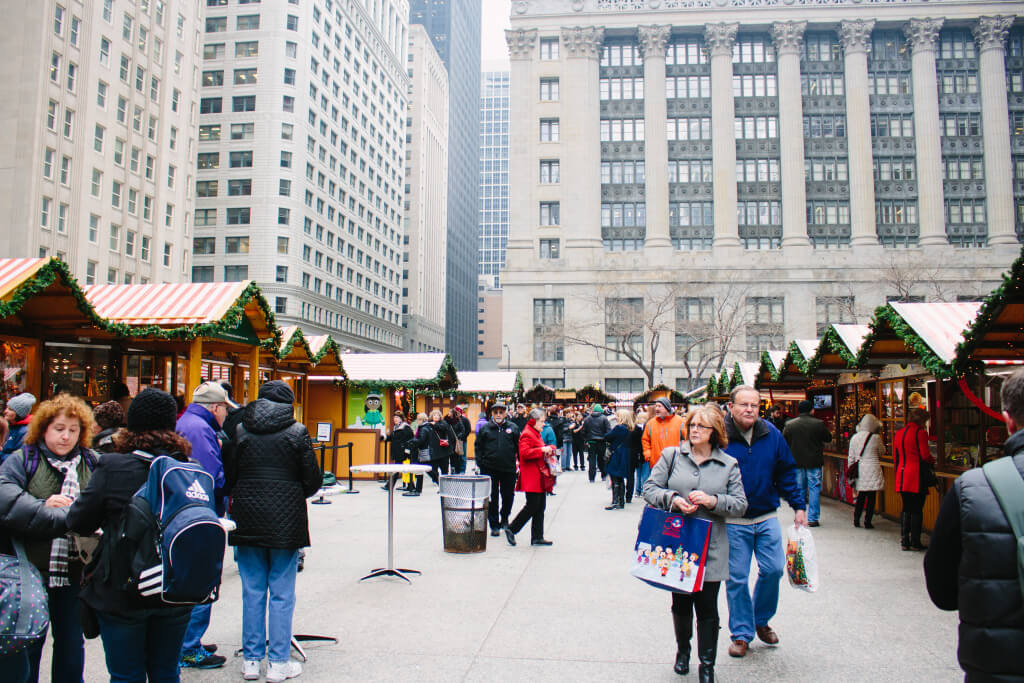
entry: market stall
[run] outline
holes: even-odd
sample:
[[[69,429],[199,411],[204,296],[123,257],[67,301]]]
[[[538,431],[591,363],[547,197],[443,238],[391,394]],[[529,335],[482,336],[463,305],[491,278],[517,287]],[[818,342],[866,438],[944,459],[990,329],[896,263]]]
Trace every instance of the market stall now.
[[[486,415],[490,405],[499,401],[507,405],[513,404],[517,396],[522,394],[523,389],[521,375],[516,371],[464,371],[459,373],[459,385],[455,395],[459,402],[465,406],[465,415],[473,428],[480,415]],[[470,433],[467,443],[467,460],[474,455],[475,430]]]

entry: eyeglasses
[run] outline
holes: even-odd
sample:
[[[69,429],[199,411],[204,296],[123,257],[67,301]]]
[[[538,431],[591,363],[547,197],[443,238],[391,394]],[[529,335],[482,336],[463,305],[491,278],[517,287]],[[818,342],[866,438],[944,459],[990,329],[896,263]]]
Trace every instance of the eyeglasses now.
[[[731,404],[743,410],[756,410],[759,408],[759,404],[743,403],[736,404]]]
[[[689,428],[691,432],[697,430],[704,431],[713,431],[713,427],[697,423],[692,423]]]

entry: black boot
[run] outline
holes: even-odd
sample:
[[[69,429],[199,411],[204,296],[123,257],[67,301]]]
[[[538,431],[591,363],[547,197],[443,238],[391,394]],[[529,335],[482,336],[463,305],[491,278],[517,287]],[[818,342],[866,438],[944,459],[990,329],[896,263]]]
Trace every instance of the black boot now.
[[[617,509],[624,509],[625,505],[625,481],[620,481],[616,484],[612,486],[618,490],[617,500]]]
[[[672,613],[675,636],[677,644],[677,652],[673,670],[677,674],[686,676],[689,672],[689,663],[691,652],[691,643],[693,627],[693,618],[691,614],[681,615],[673,611]]]
[[[716,660],[718,635],[720,622],[718,618],[697,621],[697,649],[698,659],[700,663],[698,680],[702,683],[713,683],[715,679],[714,668]]]
[[[902,511],[900,520],[901,522],[901,550],[911,550],[910,539],[910,513],[906,511]]]
[[[925,550],[928,548],[921,543],[921,537],[923,522],[923,514],[919,512],[910,514],[910,547],[915,550]]]

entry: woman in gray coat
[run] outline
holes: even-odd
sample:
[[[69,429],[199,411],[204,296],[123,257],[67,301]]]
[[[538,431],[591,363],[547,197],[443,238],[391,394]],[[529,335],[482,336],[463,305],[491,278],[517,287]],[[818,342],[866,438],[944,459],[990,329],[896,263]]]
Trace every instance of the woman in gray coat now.
[[[694,408],[685,418],[685,432],[690,437],[678,447],[666,448],[644,486],[644,498],[652,506],[711,521],[712,527],[702,590],[693,594],[673,592],[671,608],[677,645],[674,671],[682,676],[688,674],[694,611],[696,613],[699,681],[713,682],[719,629],[718,598],[720,585],[729,575],[728,540],[724,518],[742,516],[746,513],[747,503],[737,461],[722,450],[728,443],[722,411],[714,403]]]

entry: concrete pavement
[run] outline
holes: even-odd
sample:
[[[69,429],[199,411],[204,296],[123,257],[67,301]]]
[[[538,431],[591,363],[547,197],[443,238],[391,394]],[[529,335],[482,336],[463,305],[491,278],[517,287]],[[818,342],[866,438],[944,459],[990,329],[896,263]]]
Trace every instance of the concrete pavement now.
[[[556,543],[550,548],[530,548],[528,529],[520,533],[518,547],[509,547],[503,537],[488,538],[488,552],[463,556],[443,552],[439,495],[429,479],[420,498],[396,497],[397,565],[423,571],[410,585],[392,577],[359,583],[358,578],[385,562],[386,493],[373,483],[356,484],[361,494],[331,496],[332,504],[309,507],[313,544],[298,582],[294,632],[336,635],[339,645],[308,645],[309,660],[299,681],[567,681],[680,680],[671,670],[675,649],[667,594],[629,577],[628,568],[641,504],[635,501],[623,511],[604,511],[611,496],[604,483],[588,484],[585,473],[569,472],[560,476],[556,496],[547,498],[546,535]],[[774,649],[755,641],[746,659],[728,658],[727,608],[723,586],[720,608],[723,623],[717,669],[720,681],[798,681],[963,680],[955,659],[957,614],[938,611],[929,602],[923,585],[922,554],[899,551],[897,525],[877,518],[874,531],[853,528],[849,506],[823,500],[822,527],[813,531],[822,565],[820,591],[811,595],[782,585],[779,613],[772,623],[782,642]],[[229,659],[225,669],[181,672],[183,682],[241,681],[241,659],[232,656],[241,643],[240,580],[228,553],[221,600],[215,605],[206,641],[218,643]],[[106,680],[102,648],[99,640],[87,642],[86,682]],[[697,661],[694,653],[691,677],[696,678]],[[784,507],[780,518],[791,519],[792,513]],[[524,503],[519,493],[514,512]]]

